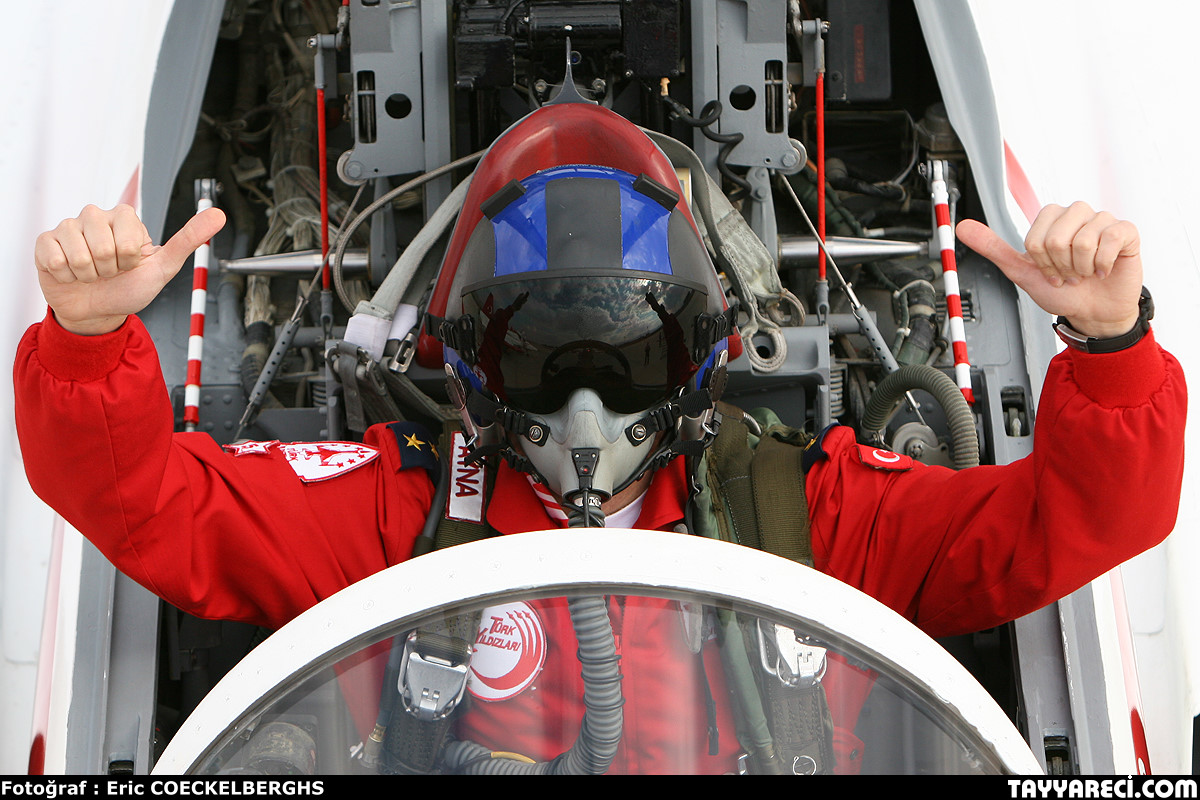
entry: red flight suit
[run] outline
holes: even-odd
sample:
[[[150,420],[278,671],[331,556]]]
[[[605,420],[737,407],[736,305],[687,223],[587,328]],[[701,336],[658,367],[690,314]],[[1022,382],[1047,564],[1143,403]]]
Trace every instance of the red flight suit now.
[[[120,570],[183,611],[200,617],[238,620],[275,628],[348,585],[410,557],[434,493],[425,470],[406,469],[400,444],[386,427],[368,430],[355,462],[324,480],[303,481],[283,445],[226,452],[205,433],[173,433],[174,416],[151,339],[136,316],[114,333],[83,338],[64,331],[50,314],[22,338],[15,365],[17,427],[29,480],[36,493],[93,542]],[[1068,350],[1052,360],[1037,410],[1034,455],[1010,464],[957,471],[918,464],[905,457],[890,464],[856,442],[850,428],[833,427],[818,442],[824,454],[806,475],[815,567],[877,598],[936,638],[984,629],[1039,609],[1165,538],[1175,522],[1181,487],[1186,391],[1182,369],[1150,336],[1130,349],[1100,356]],[[501,534],[558,527],[521,474],[501,468],[487,520]],[[645,719],[634,735],[627,729],[615,769],[672,770],[670,720],[641,713],[638,695],[627,695],[626,719]],[[678,460],[653,480],[635,527],[668,530],[682,518],[685,480]],[[652,648],[640,657],[626,646],[621,671],[654,670]],[[725,728],[722,751],[734,749],[731,726]]]

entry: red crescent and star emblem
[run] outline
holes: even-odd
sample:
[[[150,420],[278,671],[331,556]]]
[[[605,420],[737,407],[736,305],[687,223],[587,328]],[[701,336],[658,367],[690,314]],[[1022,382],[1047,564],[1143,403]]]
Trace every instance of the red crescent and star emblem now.
[[[902,471],[910,469],[914,466],[914,460],[909,456],[897,453],[881,448],[877,448],[859,444],[855,446],[859,461],[863,464],[876,469],[888,471]]]

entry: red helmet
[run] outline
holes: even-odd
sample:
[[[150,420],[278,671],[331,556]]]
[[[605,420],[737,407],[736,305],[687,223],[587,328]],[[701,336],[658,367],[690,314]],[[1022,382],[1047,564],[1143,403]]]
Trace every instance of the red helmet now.
[[[479,446],[502,453],[568,499],[576,492],[573,462],[583,450],[600,454],[592,484],[599,495],[611,495],[648,470],[681,452],[680,441],[696,441],[695,424],[682,434],[681,420],[712,409],[712,376],[721,374],[735,319],[669,159],[639,128],[611,111],[586,102],[549,104],[519,121],[495,142],[477,167],[430,302],[421,359],[429,367],[444,363],[464,397],[465,425],[481,430],[500,422]],[[511,445],[520,438],[521,456]]]

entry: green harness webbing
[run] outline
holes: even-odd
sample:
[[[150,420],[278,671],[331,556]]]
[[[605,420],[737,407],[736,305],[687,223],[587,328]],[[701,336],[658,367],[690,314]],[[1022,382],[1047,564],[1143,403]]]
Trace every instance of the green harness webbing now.
[[[752,445],[748,426],[743,423],[744,411],[724,403],[717,403],[725,421],[737,424],[722,424],[707,457],[706,481],[717,499],[714,508],[724,508],[725,514],[716,516],[720,538],[812,566],[807,503],[801,462],[804,448],[811,439],[801,431],[782,425],[772,412],[760,409],[752,416],[764,430]],[[795,502],[781,502],[786,498]]]
[[[802,458],[811,437],[802,431],[782,424],[773,412],[761,408],[748,415],[736,407],[718,402],[722,420],[717,437],[696,468],[704,482],[697,482],[692,500],[694,533],[759,549],[812,567],[809,521]],[[832,721],[820,677],[808,685],[788,685],[765,669],[760,655],[765,635],[755,618],[743,618],[730,609],[717,609],[718,631],[723,662],[733,697],[738,737],[748,756],[745,766],[750,773],[829,773],[833,768]]]

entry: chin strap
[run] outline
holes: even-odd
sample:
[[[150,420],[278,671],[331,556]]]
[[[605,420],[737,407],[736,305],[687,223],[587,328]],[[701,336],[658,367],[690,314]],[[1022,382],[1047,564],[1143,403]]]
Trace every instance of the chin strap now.
[[[459,412],[469,452],[466,458],[468,464],[481,461],[493,455],[501,456],[514,470],[530,474],[537,482],[545,483],[545,479],[529,460],[514,450],[505,432],[519,434],[535,445],[541,446],[549,436],[549,429],[544,423],[524,413],[510,408],[463,384],[451,366],[447,364],[445,370],[447,377],[447,391],[451,403]],[[476,422],[476,418],[491,421],[481,425]]]
[[[726,351],[722,351],[700,388],[683,394],[652,409],[626,429],[625,434],[635,445],[661,431],[672,432],[676,434],[663,443],[647,463],[647,471],[661,468],[678,455],[694,457],[701,455],[712,443],[719,429],[719,418],[716,413],[716,405],[722,395],[727,382]],[[639,479],[645,470],[633,479]]]

